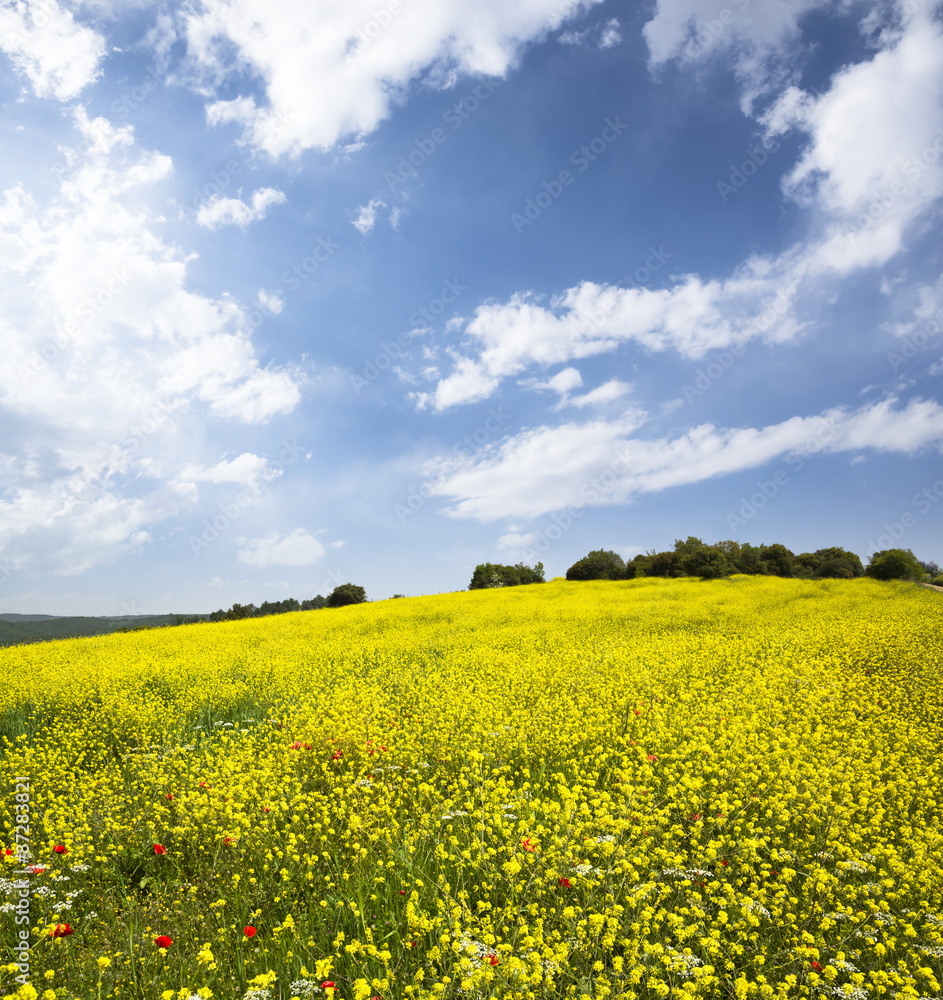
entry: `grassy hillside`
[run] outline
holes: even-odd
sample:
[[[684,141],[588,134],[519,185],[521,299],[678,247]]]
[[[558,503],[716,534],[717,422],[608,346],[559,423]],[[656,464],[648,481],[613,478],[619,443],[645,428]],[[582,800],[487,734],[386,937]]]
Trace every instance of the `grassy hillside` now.
[[[176,624],[181,618],[192,617],[176,615],[104,617],[28,615],[0,614],[0,646],[4,646],[59,639],[110,634],[120,629],[152,628]]]
[[[369,1000],[436,997],[803,998],[933,997],[943,981],[943,603],[935,592],[911,585],[740,577],[709,583],[652,579],[615,583],[549,583],[0,649],[0,735],[9,806],[0,816],[0,855],[7,850],[0,939],[12,964],[17,930],[13,873],[30,864],[29,980],[47,1000],[109,997]],[[7,993],[18,989],[16,964],[0,974]]]

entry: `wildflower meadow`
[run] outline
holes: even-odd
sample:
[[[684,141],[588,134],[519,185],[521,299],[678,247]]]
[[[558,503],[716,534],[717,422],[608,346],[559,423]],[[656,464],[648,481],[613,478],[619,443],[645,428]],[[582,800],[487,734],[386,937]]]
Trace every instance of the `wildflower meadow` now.
[[[0,736],[3,758],[0,833],[0,995],[57,1000],[216,998],[223,1000],[487,998],[940,998],[943,971],[943,594],[909,584],[737,577],[711,582],[658,579],[521,586],[0,649]]]

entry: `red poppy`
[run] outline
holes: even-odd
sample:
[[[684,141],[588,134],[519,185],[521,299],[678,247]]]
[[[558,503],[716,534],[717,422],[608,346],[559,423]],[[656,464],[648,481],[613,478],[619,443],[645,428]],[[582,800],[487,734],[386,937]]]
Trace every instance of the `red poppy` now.
[[[690,816],[690,822],[698,822],[701,818],[701,813],[697,812]]]
[[[61,855],[68,853],[68,849],[62,845],[56,845],[54,848],[55,853]]]
[[[28,869],[30,871],[34,874],[41,874],[45,872],[45,867],[37,866],[29,866]]]
[[[568,878],[562,877],[558,879],[558,886],[566,888],[572,888],[571,884]]]
[[[244,928],[244,934],[247,938],[251,938],[255,936],[258,930],[253,926],[249,925]]]
[[[332,755],[332,760],[337,760],[342,758],[343,754],[343,750],[336,750]]]
[[[329,981],[324,981],[321,985],[321,989],[336,989],[335,982],[327,980]]]
[[[495,966],[499,964],[499,960],[497,955],[491,952],[487,957],[487,961],[491,966]]]
[[[725,860],[721,860],[721,862],[720,862],[723,867],[727,867],[728,866],[728,862]]]
[[[155,944],[158,948],[167,949],[172,945],[172,940],[169,936],[161,935],[154,939]]]
[[[647,754],[647,760],[650,762],[656,762],[659,760],[658,759],[657,755],[652,754],[648,753],[650,754]]]
[[[536,850],[536,846],[532,843],[529,837],[521,839],[521,845],[525,850],[529,852],[533,852]]]
[[[171,801],[175,798],[174,797],[172,793],[167,793],[166,795],[166,799]]]
[[[4,850],[4,855],[7,856],[12,856],[13,852],[13,850],[8,848]]]
[[[266,806],[264,808],[263,806],[263,811],[267,813],[270,811],[270,807]]]
[[[166,854],[166,848],[162,845],[158,844],[154,844],[154,851],[155,855],[161,856]]]
[[[68,936],[73,934],[73,929],[67,924],[57,924],[52,933],[52,938],[58,938]]]
[[[813,960],[812,964],[812,968],[816,971],[820,971],[822,970],[822,966],[818,963],[818,961]]]
[[[224,844],[229,846],[232,842],[232,838],[228,836],[224,838]]]
[[[417,947],[417,942],[415,941],[411,941],[407,944],[410,948],[414,948]]]
[[[401,889],[399,892],[400,895],[405,895],[406,893],[406,891]]]

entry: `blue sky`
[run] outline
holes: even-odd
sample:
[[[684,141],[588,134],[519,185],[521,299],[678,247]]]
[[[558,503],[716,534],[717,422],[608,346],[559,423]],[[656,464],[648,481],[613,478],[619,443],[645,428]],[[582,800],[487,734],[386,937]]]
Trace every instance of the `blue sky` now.
[[[0,0],[0,476],[0,610],[101,615],[197,611],[293,596],[301,600],[353,580],[373,599],[464,589],[477,562],[543,562],[549,579],[595,547],[629,556],[695,534],[706,541],[781,542],[798,552],[839,544],[861,555],[897,544],[943,563],[943,254],[943,26],[935,0],[658,0],[654,2],[381,0],[198,0],[185,4]]]

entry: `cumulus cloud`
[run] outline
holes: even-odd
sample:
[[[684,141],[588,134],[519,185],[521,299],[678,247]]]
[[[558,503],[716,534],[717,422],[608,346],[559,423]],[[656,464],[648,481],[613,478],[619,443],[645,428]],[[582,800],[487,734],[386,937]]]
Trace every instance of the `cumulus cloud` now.
[[[321,542],[305,529],[299,528],[284,536],[275,530],[260,538],[239,538],[238,560],[242,563],[258,567],[263,567],[275,565],[302,566],[313,565],[322,559],[326,550]]]
[[[908,233],[925,221],[943,197],[943,30],[922,7],[908,17],[872,57],[838,72],[826,92],[816,97],[790,86],[773,102],[761,120],[770,142],[794,129],[807,138],[800,158],[784,179],[784,192],[809,210],[810,237],[776,254],[754,254],[727,276],[707,281],[698,274],[674,275],[670,287],[658,289],[601,285],[587,279],[545,302],[523,290],[504,302],[482,304],[464,325],[462,348],[451,351],[455,367],[429,391],[411,395],[417,407],[440,410],[488,398],[507,377],[521,375],[530,366],[545,366],[614,351],[631,342],[650,352],[673,351],[694,361],[713,349],[723,349],[759,338],[771,343],[784,343],[809,330],[841,290],[841,280],[860,270],[881,267],[906,248]],[[777,8],[785,19],[776,29],[756,10],[769,44],[791,25],[799,6],[783,3]],[[656,20],[693,5],[661,3]],[[674,52],[667,46],[654,52]]]
[[[699,425],[676,437],[643,440],[633,433],[645,422],[644,414],[631,410],[614,420],[598,420],[529,429],[476,456],[453,455],[427,464],[430,493],[450,499],[447,515],[487,522],[507,518],[532,518],[571,507],[606,506],[629,503],[634,497],[763,466],[780,457],[872,450],[910,455],[928,446],[943,450],[943,407],[934,401],[915,400],[900,408],[894,398],[853,411],[837,408],[816,416],[794,418],[762,428],[719,429],[710,424]]]
[[[265,96],[261,105],[250,94],[213,102],[206,108],[209,122],[219,124],[230,122],[241,124],[247,142],[274,155],[296,155],[306,148],[330,149],[347,138],[358,139],[372,132],[417,80],[442,88],[454,86],[459,73],[501,77],[515,64],[524,47],[600,0],[524,0],[513,4],[489,0],[470,5],[461,0],[409,0],[395,14],[382,7],[385,18],[378,18],[373,0],[325,0],[316,4],[301,0],[272,4],[264,0],[198,0],[182,17],[181,31],[186,40],[193,86],[203,93],[211,93],[237,74],[251,73],[260,82]]]
[[[197,224],[215,230],[221,226],[234,225],[244,228],[251,223],[265,217],[271,205],[286,203],[287,198],[282,191],[272,188],[261,188],[254,192],[250,203],[246,203],[237,198],[227,198],[216,194],[201,206],[197,214]]]
[[[14,459],[2,474],[6,492],[0,503],[0,545],[16,561],[72,573],[145,543],[148,529],[198,502],[197,481],[222,482],[257,472],[262,460],[249,454],[207,469],[194,428],[208,421],[222,431],[230,424],[261,423],[295,408],[301,396],[293,372],[260,365],[253,350],[250,322],[233,300],[208,298],[187,289],[186,254],[158,238],[148,206],[152,187],[170,175],[170,158],[136,148],[131,128],[116,129],[103,119],[90,119],[80,107],[74,119],[82,153],[63,177],[59,191],[46,203],[38,203],[23,184],[0,193],[0,296],[5,304],[0,326],[6,361],[0,368],[0,414],[13,429],[3,449]]]
[[[21,0],[15,4],[7,2],[0,4],[0,50],[6,53],[16,71],[27,78],[35,94],[40,97],[66,101],[75,97],[98,77],[105,52],[105,41],[96,31],[75,22],[71,12],[53,0]]]

